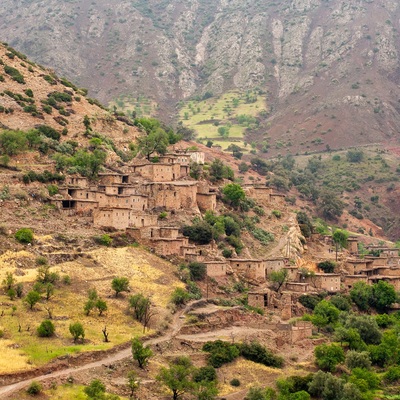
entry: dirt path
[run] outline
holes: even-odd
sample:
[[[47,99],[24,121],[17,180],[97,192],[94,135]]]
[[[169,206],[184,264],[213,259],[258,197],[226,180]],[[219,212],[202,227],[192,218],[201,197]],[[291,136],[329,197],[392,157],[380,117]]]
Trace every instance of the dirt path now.
[[[91,369],[114,363],[121,360],[132,357],[131,348],[129,347],[107,356],[97,361],[93,362],[77,367],[68,368],[52,373],[44,375],[41,375],[28,379],[12,384],[0,387],[0,398],[4,398],[3,396],[9,395],[26,387],[33,381],[38,381],[43,382],[51,379],[68,376],[72,376],[77,373]],[[153,345],[168,341],[175,337],[179,332],[185,320],[184,317],[185,313],[191,309],[196,302],[189,302],[185,308],[175,314],[171,324],[171,328],[162,336],[145,341],[143,345]]]

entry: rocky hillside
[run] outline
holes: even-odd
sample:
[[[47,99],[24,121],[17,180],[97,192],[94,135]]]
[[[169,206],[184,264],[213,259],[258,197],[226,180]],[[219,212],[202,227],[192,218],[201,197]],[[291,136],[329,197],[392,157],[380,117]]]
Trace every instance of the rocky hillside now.
[[[134,103],[137,110],[159,113],[168,119],[176,115],[176,101],[192,96],[217,95],[236,87],[243,91],[259,86],[268,98],[268,113],[264,116],[259,130],[250,134],[250,139],[260,141],[260,134],[268,135],[272,153],[277,146],[293,153],[315,149],[333,148],[386,141],[394,138],[399,129],[398,53],[399,49],[398,33],[400,13],[399,3],[393,0],[353,0],[345,2],[338,0],[294,0],[282,2],[263,1],[221,0],[217,1],[203,0],[124,1],[84,0],[33,2],[29,0],[4,0],[0,12],[0,27],[3,39],[41,63],[52,67],[90,89],[90,93],[104,102],[118,99],[117,104]]]

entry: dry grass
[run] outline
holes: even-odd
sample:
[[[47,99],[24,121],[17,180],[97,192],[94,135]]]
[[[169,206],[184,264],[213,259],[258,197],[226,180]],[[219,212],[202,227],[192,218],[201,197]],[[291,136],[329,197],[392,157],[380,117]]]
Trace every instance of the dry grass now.
[[[175,267],[140,248],[99,248],[90,253],[91,259],[85,258],[52,266],[52,271],[70,275],[72,281],[71,285],[57,284],[54,296],[47,302],[43,299],[30,311],[21,299],[11,300],[3,294],[0,299],[4,313],[2,324],[5,331],[5,339],[0,340],[0,350],[2,354],[0,373],[17,371],[46,363],[57,356],[80,352],[107,349],[129,340],[134,336],[143,334],[141,324],[133,320],[132,316],[127,313],[128,297],[132,294],[140,292],[150,297],[158,312],[158,321],[166,314],[166,307],[172,292],[176,286],[182,285],[174,275]],[[33,268],[35,256],[25,251],[16,253],[8,252],[2,255],[0,261],[0,279],[4,279],[6,271],[14,271],[17,264],[22,258],[29,261],[23,270],[25,275],[16,277],[17,282],[24,282],[25,294],[29,291],[37,275],[36,268]],[[96,288],[98,295],[107,301],[108,311],[100,317],[94,309],[89,316],[85,315],[83,307],[87,299],[88,288]],[[49,317],[45,307],[49,307],[52,311],[56,334],[53,338],[39,338],[35,332],[41,321]],[[114,276],[127,276],[132,290],[130,294],[122,294],[116,299],[111,287],[111,282]],[[75,321],[80,321],[84,327],[86,336],[84,344],[74,344],[68,326]],[[111,343],[104,343],[102,330],[106,325]],[[18,307],[13,316],[11,315],[13,306]],[[22,329],[18,332],[20,324]]]

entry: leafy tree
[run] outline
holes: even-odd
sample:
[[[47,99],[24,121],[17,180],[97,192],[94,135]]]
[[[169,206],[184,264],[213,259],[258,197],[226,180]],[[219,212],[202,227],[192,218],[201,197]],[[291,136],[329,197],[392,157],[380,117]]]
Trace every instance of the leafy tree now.
[[[6,272],[6,277],[3,279],[2,284],[4,288],[5,291],[7,291],[11,289],[14,285],[16,282],[16,280],[12,272]]]
[[[35,304],[38,303],[41,297],[40,295],[41,294],[36,291],[33,290],[29,292],[28,293],[23,301],[29,305],[31,310],[32,310]]]
[[[361,350],[367,347],[361,338],[361,337],[357,329],[353,328],[349,328],[339,327],[335,330],[335,340],[341,343],[346,342],[348,345],[349,349],[354,350]]]
[[[182,232],[183,230],[183,235],[189,237],[190,240],[196,243],[201,245],[210,243],[212,239],[213,235],[212,231],[211,226],[203,221],[194,224],[190,226],[184,226]]]
[[[311,235],[313,231],[313,226],[311,221],[307,213],[301,211],[297,213],[296,217],[302,233],[305,238],[309,238]]]
[[[332,304],[329,301],[323,300],[318,303],[314,309],[314,316],[321,318],[319,319],[324,321],[324,322],[323,326],[336,323],[338,320],[340,311]]]
[[[245,200],[246,196],[244,191],[240,185],[238,184],[232,183],[223,187],[222,191],[224,196],[224,201],[230,204],[234,207],[236,208],[239,206],[240,202]]]
[[[85,336],[85,332],[83,327],[81,323],[79,321],[69,325],[69,331],[73,337],[74,341],[75,344],[80,337],[83,339],[81,340],[83,340]]]
[[[129,371],[127,377],[128,382],[128,386],[131,392],[130,395],[131,398],[134,398],[134,395],[137,390],[138,390],[140,382],[139,381],[137,377],[137,375],[135,371]]]
[[[21,131],[17,131],[5,130],[0,135],[0,146],[1,152],[7,154],[5,155],[12,156],[17,154],[21,151],[23,151],[26,149],[28,142],[26,138],[25,133]]]
[[[343,392],[341,398],[341,400],[365,400],[365,397],[358,387],[352,383],[349,382],[343,385]]]
[[[243,162],[241,162],[238,167],[240,173],[246,173],[249,169],[249,165],[247,163]]]
[[[352,300],[362,312],[368,310],[372,299],[372,287],[368,285],[364,282],[356,282],[353,286],[353,287],[350,291],[350,296]]]
[[[279,292],[280,289],[288,279],[288,273],[287,269],[281,269],[277,271],[272,271],[269,277],[270,281],[273,283],[273,287],[276,292]]]
[[[98,310],[99,312],[99,316],[101,316],[103,312],[107,311],[108,307],[106,301],[100,298],[98,298],[95,304],[95,306]]]
[[[191,280],[195,281],[199,281],[203,280],[206,276],[207,272],[207,269],[205,264],[200,262],[191,262],[188,264],[188,268],[190,272],[190,276]]]
[[[54,324],[49,320],[44,320],[37,329],[38,336],[41,337],[50,337],[54,335],[55,329]]]
[[[208,381],[204,380],[196,383],[193,383],[193,387],[191,391],[197,400],[215,400],[218,393],[218,390],[217,385],[215,381]]]
[[[197,180],[201,177],[203,169],[202,165],[199,164],[195,162],[191,162],[190,165],[190,175],[192,178]]]
[[[335,220],[342,215],[344,207],[344,203],[338,198],[334,192],[329,191],[321,192],[320,197],[319,209],[323,216],[325,218],[329,220]]]
[[[359,352],[351,350],[346,354],[345,361],[345,363],[348,368],[352,370],[352,369],[357,368],[369,369],[371,366],[371,362],[368,351]]]
[[[342,348],[336,344],[326,345],[328,344],[317,345],[314,351],[315,356],[317,364],[321,369],[329,371],[335,371],[337,364],[343,362],[345,359],[344,353]]]
[[[372,292],[371,305],[375,307],[379,311],[386,311],[392,303],[396,302],[396,294],[394,286],[382,280],[372,286]]]
[[[124,292],[129,292],[129,282],[128,278],[124,277],[116,277],[112,280],[111,284],[112,288],[115,292],[115,297],[118,297],[119,293]]]
[[[171,364],[170,362],[169,368],[162,367],[156,379],[163,384],[172,392],[174,400],[177,400],[183,396],[187,392],[191,391],[194,387],[193,383],[190,378],[193,371],[193,365],[188,357],[180,357],[175,359]]]
[[[382,335],[376,322],[374,318],[364,315],[355,315],[351,314],[346,320],[345,325],[346,328],[352,328],[356,329],[359,333],[362,339],[365,343],[370,344],[377,344],[381,341]]]
[[[138,141],[138,147],[139,153],[146,157],[149,161],[151,156],[155,153],[161,154],[165,154],[167,150],[168,144],[169,146],[168,136],[164,130],[160,128],[156,130],[151,132],[144,136],[138,138],[137,143]]]
[[[351,301],[349,297],[350,296],[346,296],[339,294],[338,294],[331,297],[330,302],[337,308],[341,311],[350,311],[351,307]]]
[[[137,361],[140,368],[144,369],[148,363],[149,359],[153,354],[153,353],[150,347],[146,346],[145,347],[141,341],[140,341],[138,337],[135,337],[132,341],[132,351],[133,359]]]

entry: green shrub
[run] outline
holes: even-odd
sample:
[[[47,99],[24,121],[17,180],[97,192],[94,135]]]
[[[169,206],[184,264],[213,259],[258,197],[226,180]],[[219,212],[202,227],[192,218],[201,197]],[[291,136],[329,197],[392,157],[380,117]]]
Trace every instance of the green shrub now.
[[[23,76],[17,69],[7,65],[5,65],[4,68],[5,73],[9,75],[15,81],[21,84],[25,84],[25,81]]]
[[[239,237],[237,237],[233,235],[226,237],[226,240],[231,246],[235,248],[237,254],[240,254],[244,246]]]
[[[217,379],[217,374],[215,368],[212,366],[204,366],[206,367],[201,367],[196,370],[195,371],[193,375],[193,381],[196,382],[205,382],[203,381],[209,382],[216,381]]]
[[[21,243],[25,244],[32,243],[33,241],[33,233],[31,229],[27,228],[21,228],[23,229],[19,229],[15,234],[15,238]]]
[[[104,235],[94,237],[95,242],[101,245],[106,246],[110,246],[112,242],[112,238],[107,234],[102,234]]]
[[[210,225],[205,222],[199,222],[189,226],[183,226],[183,235],[189,237],[190,240],[196,243],[201,245],[210,243],[212,239],[212,230]]]
[[[215,368],[220,368],[223,364],[231,362],[238,357],[240,353],[239,349],[236,345],[226,342],[219,340],[205,343],[202,350],[210,353],[207,359],[208,363]]]
[[[226,258],[231,258],[233,253],[234,252],[230,249],[224,248],[222,252],[222,255]]]
[[[273,210],[272,212],[272,216],[273,214],[276,218],[280,219],[282,217],[282,213],[278,210]]]
[[[37,329],[38,336],[41,337],[50,337],[54,335],[55,329],[54,324],[49,320],[44,320]]]
[[[203,280],[206,276],[207,272],[207,268],[205,264],[204,263],[196,262],[191,262],[188,264],[188,268],[190,272],[191,280],[195,281],[199,281]]]
[[[239,379],[235,378],[230,381],[230,385],[234,387],[239,387],[240,385],[241,384]]]
[[[176,305],[182,305],[189,301],[190,297],[189,293],[184,289],[179,287],[175,289],[171,296],[171,302]]]
[[[41,393],[42,389],[42,385],[40,383],[36,381],[32,381],[28,388],[26,390],[29,395],[35,396]]]
[[[52,185],[48,185],[47,188],[50,196],[52,196],[59,193],[58,186],[53,184]]]
[[[158,217],[160,220],[163,220],[167,218],[168,214],[168,213],[164,211],[165,212],[161,212]]]
[[[324,261],[317,264],[318,268],[320,268],[325,273],[333,273],[336,265],[336,263],[328,260],[326,261]]]
[[[254,362],[262,364],[268,366],[278,368],[282,368],[284,362],[282,358],[274,355],[267,349],[256,341],[254,341],[250,343],[243,343],[240,347],[240,352],[243,357]]]
[[[392,366],[390,367],[389,367],[384,375],[384,380],[387,382],[391,383],[396,382],[400,380],[400,366]]]

